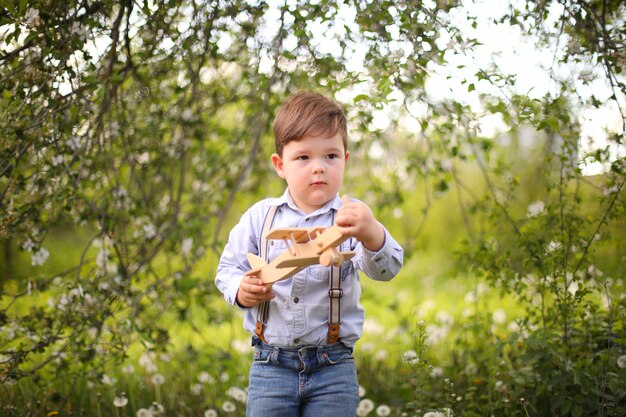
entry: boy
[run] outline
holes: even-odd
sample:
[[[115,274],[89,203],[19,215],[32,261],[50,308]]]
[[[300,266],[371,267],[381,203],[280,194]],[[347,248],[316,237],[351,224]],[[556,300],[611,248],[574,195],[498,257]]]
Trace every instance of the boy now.
[[[388,281],[397,274],[403,263],[403,250],[376,219],[366,204],[337,196],[342,184],[345,163],[348,159],[346,118],[338,104],[317,93],[301,92],[290,96],[278,111],[273,125],[276,151],[271,158],[275,171],[288,185],[282,197],[260,201],[251,207],[232,230],[218,266],[216,284],[228,302],[245,310],[244,327],[253,335],[252,343],[255,348],[254,361],[250,370],[247,411],[249,417],[282,416],[333,417],[354,416],[359,401],[357,377],[352,352],[354,344],[362,334],[364,311],[360,304],[359,269],[375,280]],[[351,237],[340,245],[339,251],[352,250],[357,254],[339,267],[310,266],[288,279],[266,286],[257,277],[243,275],[252,268],[245,257],[248,252],[271,260],[287,249],[283,241],[262,239],[263,231],[274,228],[328,226],[337,224],[344,235]]]

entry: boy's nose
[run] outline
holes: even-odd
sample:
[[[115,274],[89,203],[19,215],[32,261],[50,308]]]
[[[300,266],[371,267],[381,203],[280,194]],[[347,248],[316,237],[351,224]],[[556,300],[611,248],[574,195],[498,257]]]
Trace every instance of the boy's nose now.
[[[322,163],[318,163],[314,165],[313,169],[313,173],[317,174],[326,172],[325,171],[325,168]]]

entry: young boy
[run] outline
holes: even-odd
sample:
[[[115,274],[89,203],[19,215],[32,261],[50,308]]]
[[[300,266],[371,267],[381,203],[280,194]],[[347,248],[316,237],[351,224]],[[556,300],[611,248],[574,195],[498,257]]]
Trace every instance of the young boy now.
[[[229,303],[245,310],[244,326],[252,335],[252,343],[255,348],[254,361],[251,367],[248,393],[247,416],[254,417],[276,416],[339,417],[353,417],[359,401],[357,377],[352,353],[353,347],[362,334],[364,311],[359,302],[361,292],[358,269],[374,280],[386,281],[392,279],[400,270],[403,260],[403,249],[374,217],[371,210],[361,202],[338,196],[342,183],[345,164],[348,159],[346,118],[338,104],[317,93],[301,92],[290,96],[278,111],[273,125],[276,149],[271,159],[276,172],[288,185],[282,197],[262,200],[246,211],[231,232],[217,269],[216,284]],[[339,251],[356,251],[355,257],[338,267],[314,265],[304,269],[292,277],[267,286],[257,277],[244,275],[251,267],[246,257],[247,252],[264,257],[270,261],[288,249],[283,241],[262,239],[263,231],[275,228],[328,226],[337,225],[348,239],[340,245]]]

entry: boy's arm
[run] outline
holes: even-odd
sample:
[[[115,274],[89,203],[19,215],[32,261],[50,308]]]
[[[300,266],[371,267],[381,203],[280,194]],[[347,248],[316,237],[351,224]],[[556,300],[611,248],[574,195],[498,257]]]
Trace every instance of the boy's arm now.
[[[362,249],[358,252],[354,260],[360,269],[371,278],[377,280],[391,280],[401,269],[403,262],[403,249],[392,237],[389,233],[375,218],[370,208],[364,203],[357,201],[352,201],[346,196],[342,197],[343,206],[337,211],[336,222],[342,232],[357,239],[361,242]]]
[[[254,254],[258,251],[256,239],[256,234],[253,228],[254,219],[253,218],[254,214],[252,208],[243,214],[239,222],[234,226],[229,235],[228,241],[221,255],[215,278],[215,284],[224,297],[227,302],[232,305],[237,305],[241,307],[247,307],[247,305],[241,303],[237,296],[245,274],[251,268],[245,255],[249,252]]]

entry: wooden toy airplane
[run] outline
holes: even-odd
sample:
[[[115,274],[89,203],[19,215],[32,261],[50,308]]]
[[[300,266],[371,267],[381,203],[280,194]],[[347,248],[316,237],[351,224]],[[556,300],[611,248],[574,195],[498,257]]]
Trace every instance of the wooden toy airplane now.
[[[254,254],[248,253],[247,258],[252,268],[246,275],[254,275],[261,279],[267,285],[291,277],[308,266],[319,263],[324,266],[338,266],[350,259],[356,254],[352,251],[339,252],[336,247],[349,238],[340,232],[338,226],[334,225],[327,228],[323,227],[303,228],[281,228],[270,230],[264,238],[275,240],[284,240],[288,249],[269,263]]]

